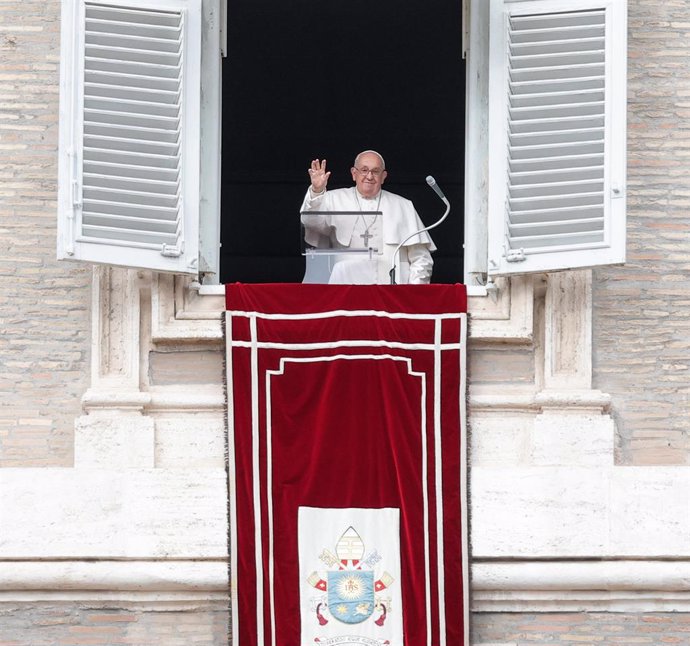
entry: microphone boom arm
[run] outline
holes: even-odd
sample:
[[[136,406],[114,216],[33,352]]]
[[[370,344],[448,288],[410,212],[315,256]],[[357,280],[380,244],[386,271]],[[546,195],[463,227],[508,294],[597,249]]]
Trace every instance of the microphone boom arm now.
[[[391,267],[389,272],[390,278],[390,284],[396,284],[395,276],[396,272],[396,258],[399,254],[400,250],[405,244],[409,240],[414,237],[430,230],[441,224],[446,218],[450,211],[450,204],[448,200],[438,187],[433,177],[429,176],[425,179],[429,185],[439,196],[446,206],[445,212],[441,218],[433,224],[414,232],[401,241],[396,248],[392,258]]]

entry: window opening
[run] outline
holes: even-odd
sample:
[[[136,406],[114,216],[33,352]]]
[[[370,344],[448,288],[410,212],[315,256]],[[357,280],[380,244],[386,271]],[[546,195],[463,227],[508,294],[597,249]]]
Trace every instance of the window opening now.
[[[350,168],[356,153],[373,147],[385,155],[389,176],[385,188],[411,199],[427,226],[442,216],[445,207],[425,183],[425,176],[432,173],[453,206],[448,220],[432,233],[437,246],[433,282],[462,282],[465,92],[465,69],[462,54],[461,3],[450,0],[424,0],[335,3],[321,4],[316,11],[313,3],[256,2],[252,0],[236,0],[228,5],[228,56],[223,61],[223,126],[221,208],[221,282],[300,282],[304,272],[304,259],[300,256],[299,207],[308,185],[307,169],[312,159],[326,157],[332,174],[329,188],[351,186]]]

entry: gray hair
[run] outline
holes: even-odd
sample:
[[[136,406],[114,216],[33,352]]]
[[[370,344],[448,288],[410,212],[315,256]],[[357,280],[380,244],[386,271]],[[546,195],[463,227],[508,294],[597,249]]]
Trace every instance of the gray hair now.
[[[381,154],[374,150],[366,150],[359,153],[356,157],[354,161],[354,166],[357,167],[362,156],[366,154],[373,154],[379,157],[381,161],[382,169],[385,170],[386,166],[385,161]]]

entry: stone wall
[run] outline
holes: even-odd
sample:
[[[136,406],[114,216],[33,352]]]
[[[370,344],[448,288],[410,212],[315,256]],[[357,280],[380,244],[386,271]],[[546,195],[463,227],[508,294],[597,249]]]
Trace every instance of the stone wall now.
[[[629,0],[628,127],[628,230],[627,263],[621,267],[595,270],[594,293],[594,386],[613,396],[612,413],[618,426],[617,463],[623,465],[690,465],[690,440],[688,424],[690,348],[690,172],[690,1],[658,2],[651,0]]]
[[[644,614],[622,613],[542,613],[534,614],[512,613],[502,614],[488,613],[474,615],[472,643],[478,646],[518,646],[547,644],[554,646],[630,646],[686,644],[690,643],[690,613],[656,613]]]
[[[3,1],[0,17],[0,467],[47,466],[72,466],[74,420],[81,412],[80,399],[89,384],[89,333],[90,267],[56,262],[56,212],[60,2],[56,0]]]
[[[137,646],[159,645],[172,646],[227,646],[227,640],[229,616],[226,604],[220,602],[198,605],[139,603],[83,604],[60,602],[44,602],[40,603],[0,603],[0,644],[4,646],[112,646],[126,644]]]

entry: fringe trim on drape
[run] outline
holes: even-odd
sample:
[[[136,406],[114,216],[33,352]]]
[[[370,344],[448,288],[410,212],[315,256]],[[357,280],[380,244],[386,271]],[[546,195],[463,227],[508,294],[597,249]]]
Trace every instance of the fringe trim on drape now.
[[[232,646],[232,628],[233,624],[232,609],[232,588],[233,584],[232,577],[231,555],[230,510],[230,469],[229,458],[230,452],[229,441],[229,425],[227,369],[228,354],[227,341],[227,313],[224,311],[221,318],[221,326],[223,343],[222,362],[224,410],[224,463],[226,475],[226,489],[227,493],[226,506],[227,521],[226,528],[226,541],[228,584],[228,646]]]
[[[472,625],[471,612],[472,570],[471,566],[472,560],[472,536],[471,529],[472,525],[471,486],[471,461],[472,433],[470,407],[470,383],[471,379],[470,368],[471,363],[469,358],[470,350],[469,340],[471,336],[471,318],[468,306],[466,314],[465,363],[463,367],[465,379],[465,439],[466,453],[464,457],[466,461],[465,468],[465,486],[466,498],[465,502],[466,514],[465,520],[467,525],[465,531],[467,538],[466,567],[465,580],[467,587],[464,606],[465,608],[466,634],[471,634]]]

